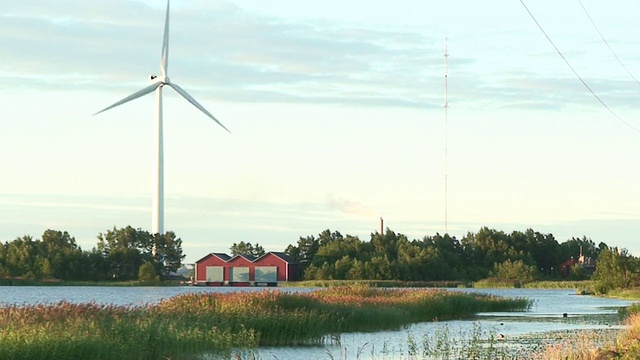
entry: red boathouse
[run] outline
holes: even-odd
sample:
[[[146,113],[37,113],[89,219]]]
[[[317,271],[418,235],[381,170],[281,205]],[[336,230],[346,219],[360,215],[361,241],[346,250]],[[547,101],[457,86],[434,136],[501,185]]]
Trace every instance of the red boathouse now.
[[[299,264],[292,259],[286,254],[282,252],[269,252],[257,258],[246,255],[239,255],[232,257],[223,253],[211,253],[199,260],[195,264],[195,285],[220,286],[226,285],[239,286],[277,286],[278,282],[293,281],[298,281]]]

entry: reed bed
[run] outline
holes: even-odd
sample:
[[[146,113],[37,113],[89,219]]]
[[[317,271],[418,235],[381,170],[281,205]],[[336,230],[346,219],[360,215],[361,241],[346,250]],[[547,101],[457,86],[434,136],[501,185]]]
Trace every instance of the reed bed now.
[[[304,281],[287,282],[281,283],[280,286],[289,287],[327,287],[342,286],[365,285],[383,288],[458,288],[462,288],[471,287],[471,282],[457,281],[411,281],[389,280],[302,280]]]
[[[593,281],[588,280],[576,281],[551,281],[547,280],[541,281],[527,281],[491,278],[486,278],[472,283],[472,288],[524,288],[547,289],[572,289],[588,291],[593,288]]]
[[[536,281],[530,282],[523,284],[524,289],[525,288],[554,289],[568,289],[585,290],[589,290],[593,288],[594,282],[590,280],[570,281],[572,280],[556,281],[552,281],[546,280],[544,281]]]
[[[509,299],[485,295],[423,289],[380,289],[362,285],[323,289],[309,293],[296,293],[268,290],[260,292],[206,293],[180,295],[155,305],[139,306],[114,306],[93,304],[74,304],[66,302],[23,306],[8,306],[0,308],[0,351],[2,359],[186,359],[199,358],[204,354],[223,358],[231,356],[231,349],[281,345],[322,345],[328,335],[354,331],[374,331],[400,328],[405,325],[417,322],[471,317],[478,312],[523,310],[530,307],[530,300],[517,298]]]
[[[200,353],[204,350],[225,354],[233,347],[257,344],[255,335],[249,331],[231,332],[227,329],[215,327],[206,328],[185,326],[178,315],[170,317],[162,317],[153,313],[154,306],[144,306],[140,307],[99,305],[94,303],[84,304],[74,304],[66,302],[53,304],[41,304],[29,306],[9,306],[0,308],[0,358],[5,359],[136,359],[189,358]]]
[[[616,289],[609,291],[606,295],[606,296],[624,299],[632,300],[636,300],[640,299],[640,288],[634,288],[620,289]]]

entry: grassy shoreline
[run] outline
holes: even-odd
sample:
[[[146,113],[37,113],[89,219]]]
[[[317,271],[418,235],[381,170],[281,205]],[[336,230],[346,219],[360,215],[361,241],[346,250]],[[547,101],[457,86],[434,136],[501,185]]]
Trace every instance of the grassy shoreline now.
[[[387,280],[313,280],[279,283],[279,287],[317,287],[321,288],[339,286],[366,285],[381,288],[527,288],[550,289],[572,289],[579,290],[592,288],[593,282],[589,280],[577,281],[560,281],[548,280],[524,282],[515,280],[506,280],[489,278],[474,282],[462,281],[409,281]],[[34,280],[18,278],[0,278],[0,286],[120,286],[124,287],[135,286],[185,286],[186,284],[179,281],[143,282],[135,280],[123,281],[66,281],[54,279],[40,280]],[[640,298],[640,292],[638,292],[635,298]]]
[[[383,289],[358,285],[345,287],[334,287],[306,293],[296,293],[267,290],[259,292],[245,292],[196,294],[192,293],[180,295],[155,305],[137,306],[110,306],[94,304],[76,304],[66,303],[0,307],[0,347],[3,351],[3,359],[156,359],[160,358],[189,359],[207,353],[226,356],[232,348],[254,348],[260,346],[322,344],[329,335],[346,332],[392,330],[414,322],[467,318],[479,312],[524,310],[532,305],[528,299],[509,299],[490,296],[429,289]]]

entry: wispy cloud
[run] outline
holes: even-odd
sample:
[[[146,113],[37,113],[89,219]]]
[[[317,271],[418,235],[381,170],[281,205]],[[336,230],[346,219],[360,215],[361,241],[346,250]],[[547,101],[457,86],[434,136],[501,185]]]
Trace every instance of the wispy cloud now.
[[[173,6],[171,31],[172,71],[176,81],[189,83],[191,88],[204,89],[218,99],[230,101],[327,103],[403,107],[442,107],[443,40],[414,27],[381,29],[319,20],[302,22],[253,14],[227,2],[211,1],[192,6]],[[164,9],[133,1],[111,2],[97,4],[70,0],[43,4],[32,0],[17,2],[1,1],[0,6],[9,10],[0,15],[0,55],[5,60],[0,66],[0,77],[11,84],[47,88],[102,88],[125,93],[142,85],[148,75],[157,71]],[[590,103],[588,97],[568,72],[560,76],[540,76],[540,69],[523,70],[524,64],[513,63],[507,68],[478,67],[490,63],[491,51],[500,51],[505,45],[497,44],[476,55],[457,47],[450,60],[451,103],[464,101],[467,105],[536,108],[551,108]],[[614,79],[593,79],[595,89],[615,96],[616,105],[636,106],[635,97],[626,84]],[[557,56],[549,51],[537,56],[547,59]]]
[[[379,211],[376,211],[373,207],[354,201],[342,198],[335,198],[331,197],[327,200],[329,206],[333,209],[343,212],[347,214],[357,215],[372,218],[370,219],[375,219],[376,216],[380,216]]]

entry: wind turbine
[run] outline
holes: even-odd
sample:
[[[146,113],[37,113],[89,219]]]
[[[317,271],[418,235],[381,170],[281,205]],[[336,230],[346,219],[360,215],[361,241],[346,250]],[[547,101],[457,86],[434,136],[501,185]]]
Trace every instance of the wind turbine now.
[[[164,234],[164,182],[163,149],[163,118],[162,91],[164,86],[169,86],[184,98],[227,131],[230,132],[226,127],[182,88],[177,84],[169,80],[168,73],[169,37],[169,0],[167,0],[167,5],[162,50],[160,62],[161,76],[151,75],[150,78],[154,83],[97,112],[95,115],[128,102],[155,91],[157,99],[157,120],[155,137],[157,138],[157,152],[154,185],[154,189],[152,207],[152,233]]]

